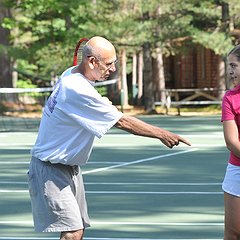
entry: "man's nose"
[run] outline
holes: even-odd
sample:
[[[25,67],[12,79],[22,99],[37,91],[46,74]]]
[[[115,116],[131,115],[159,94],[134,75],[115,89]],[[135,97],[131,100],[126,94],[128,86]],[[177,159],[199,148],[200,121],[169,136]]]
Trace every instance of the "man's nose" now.
[[[114,72],[116,71],[116,65],[113,63],[109,70],[109,71]]]

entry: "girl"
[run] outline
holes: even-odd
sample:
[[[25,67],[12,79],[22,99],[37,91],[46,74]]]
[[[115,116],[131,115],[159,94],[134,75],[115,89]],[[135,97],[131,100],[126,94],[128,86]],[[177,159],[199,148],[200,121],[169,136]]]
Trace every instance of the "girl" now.
[[[224,240],[240,240],[240,44],[230,51],[227,57],[227,72],[233,88],[225,93],[222,103],[222,116],[223,128],[224,136],[227,148],[230,150],[230,155],[228,164],[224,180],[222,186],[224,193],[225,215],[225,223]]]

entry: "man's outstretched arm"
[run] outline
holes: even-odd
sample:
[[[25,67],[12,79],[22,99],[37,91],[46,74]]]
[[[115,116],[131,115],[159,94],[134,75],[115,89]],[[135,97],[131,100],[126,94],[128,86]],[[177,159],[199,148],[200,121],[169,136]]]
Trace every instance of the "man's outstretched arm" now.
[[[126,131],[135,135],[143,136],[145,137],[156,138],[158,139],[164,144],[168,147],[171,148],[178,145],[181,141],[182,142],[190,146],[191,146],[190,142],[189,142],[185,139],[173,133],[158,127],[149,124],[134,117],[126,115],[122,115],[124,116],[116,123],[115,127]]]

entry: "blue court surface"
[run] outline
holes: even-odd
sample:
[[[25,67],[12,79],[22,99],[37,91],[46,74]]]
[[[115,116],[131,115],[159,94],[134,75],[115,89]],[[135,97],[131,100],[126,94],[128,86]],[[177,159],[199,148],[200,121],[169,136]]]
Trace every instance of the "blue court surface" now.
[[[92,155],[87,165],[82,167],[90,218],[92,226],[85,231],[85,240],[179,240],[188,239],[196,240],[205,239],[218,240],[223,239],[224,206],[221,185],[225,172],[229,152],[225,147],[220,116],[173,116],[152,115],[138,117],[142,120],[174,132],[186,138],[192,143],[191,147],[181,144],[177,147],[170,149],[161,144],[159,140],[131,135],[123,131],[113,128],[101,139],[96,139]],[[0,229],[0,239],[23,240],[34,239],[59,239],[59,234],[53,233],[34,233],[26,176],[30,157],[30,150],[36,138],[38,122],[31,122],[32,126],[28,127],[26,131],[4,131],[0,132]]]

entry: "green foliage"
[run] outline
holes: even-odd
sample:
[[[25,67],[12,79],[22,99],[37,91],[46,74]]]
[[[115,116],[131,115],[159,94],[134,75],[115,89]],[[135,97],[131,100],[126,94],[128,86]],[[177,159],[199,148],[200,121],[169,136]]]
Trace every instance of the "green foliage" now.
[[[33,84],[35,84],[32,86],[36,87],[38,86],[37,82],[41,81],[45,81],[49,80],[50,83],[50,79],[48,78],[44,78],[44,76],[39,73],[39,71],[38,66],[37,66],[34,64],[30,64],[27,60],[19,59],[15,70],[18,72],[18,81],[21,82],[21,81]],[[18,87],[21,87],[23,85],[18,85]],[[27,85],[24,87],[27,88]],[[20,84],[22,83],[17,83]]]
[[[86,36],[83,30],[85,28],[84,24],[87,20],[86,10],[90,3],[83,0],[71,0],[70,2],[65,0],[60,1],[50,0],[41,0],[37,1],[33,0],[17,1],[10,1],[6,1],[9,7],[12,7],[14,14],[14,18],[5,18],[2,25],[6,28],[11,29],[13,34],[12,41],[13,46],[12,51],[9,51],[12,57],[18,60],[23,59],[27,60],[30,64],[34,64],[37,69],[36,74],[50,78],[51,75],[58,75],[67,67],[72,65],[73,50],[80,37]],[[77,11],[82,11],[82,15]]]
[[[4,18],[1,24],[2,27],[7,29],[11,30],[15,27],[15,23],[14,19],[8,18]]]
[[[204,1],[183,0],[176,0],[175,4],[171,4],[169,10],[161,15],[158,22],[161,26],[161,29],[163,42],[167,43],[167,47],[170,52],[173,53],[176,51],[183,49],[182,46],[176,39],[186,39],[190,40],[193,44],[196,43],[208,48],[212,49],[216,54],[224,55],[232,46],[232,39],[228,32],[222,30],[222,26],[226,23],[221,22],[222,16],[222,6],[215,1],[203,0]]]
[[[153,49],[158,47],[162,47],[164,54],[173,54],[184,49],[182,42],[187,40],[189,44],[199,44],[205,47],[213,50],[216,54],[223,55],[232,47],[232,39],[228,31],[223,31],[222,12],[222,1],[210,0],[133,0],[63,0],[59,1],[53,0],[4,0],[5,4],[11,9],[14,17],[3,19],[2,26],[11,30],[12,48],[7,50],[10,55],[19,62],[23,60],[34,66],[34,74],[42,76],[49,79],[53,75],[58,75],[67,67],[71,66],[74,48],[78,40],[83,37],[91,37],[95,35],[100,35],[106,37],[116,45],[118,50],[127,46],[128,53],[141,49],[144,43],[150,43]],[[228,0],[230,16],[233,27],[240,27],[240,4],[239,0]]]
[[[225,55],[232,49],[232,41],[231,37],[229,37],[227,38],[225,33],[219,32],[214,32],[210,33],[202,31],[195,30],[192,36],[193,38],[193,42],[199,43],[207,48],[212,49],[214,50],[216,54],[224,56]]]
[[[39,87],[35,84],[34,84],[29,80],[18,80],[17,83],[17,88],[33,88],[33,89],[37,87]],[[25,93],[21,94],[20,92],[19,96],[25,96],[34,97],[38,97],[43,95],[42,93],[30,92],[29,93]]]
[[[29,80],[18,80],[17,83],[17,88],[36,88],[37,86],[38,85],[32,84],[33,83]]]
[[[96,87],[96,89],[101,96],[107,96],[107,87],[105,86],[101,86],[103,87]]]

